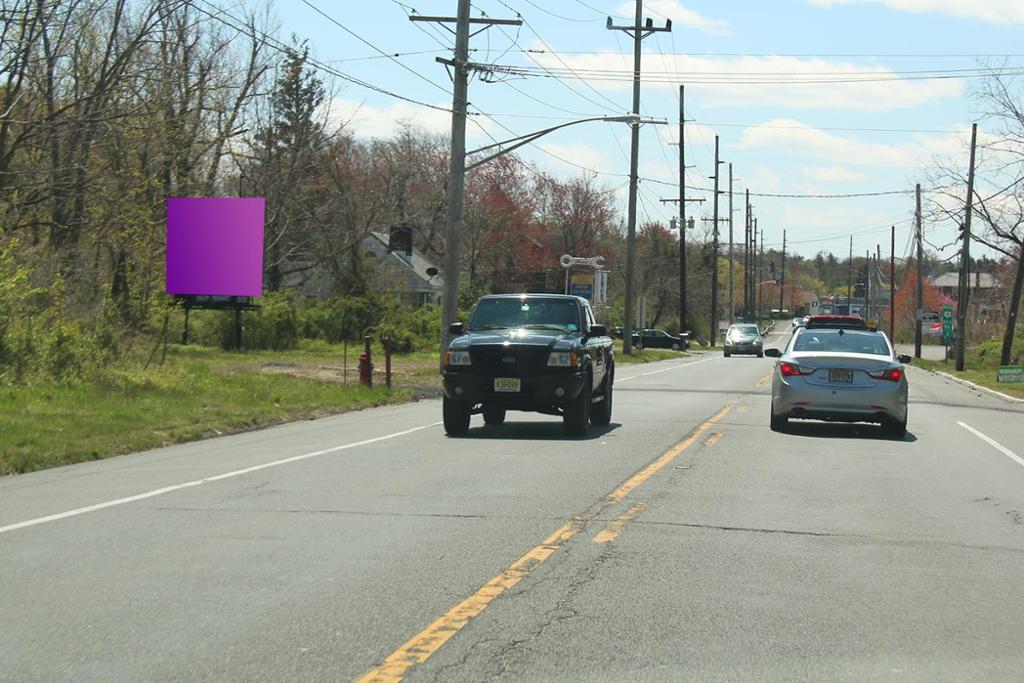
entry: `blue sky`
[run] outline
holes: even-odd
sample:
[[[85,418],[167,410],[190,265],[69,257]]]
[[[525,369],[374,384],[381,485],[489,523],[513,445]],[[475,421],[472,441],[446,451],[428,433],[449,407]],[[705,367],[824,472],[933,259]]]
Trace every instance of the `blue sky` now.
[[[643,127],[640,150],[640,218],[667,222],[677,209],[658,199],[677,196],[678,83],[686,85],[687,142],[688,186],[711,187],[714,134],[720,135],[721,160],[733,163],[737,231],[742,230],[742,190],[765,194],[840,194],[912,190],[933,156],[965,157],[970,123],[978,118],[967,78],[917,78],[911,71],[958,77],[952,70],[977,70],[981,62],[1024,66],[1024,0],[738,0],[733,2],[646,0],[644,15],[662,26],[667,15],[673,19],[673,32],[656,34],[644,40],[643,114],[668,120],[671,125]],[[533,75],[500,76],[491,83],[473,79],[469,98],[477,115],[469,129],[469,148],[584,116],[628,113],[631,102],[631,40],[622,32],[605,30],[606,15],[628,24],[632,3],[621,0],[474,0],[473,15],[503,18],[520,14],[527,22],[520,28],[492,28],[472,38],[473,61],[525,68]],[[300,0],[279,0],[272,6],[283,34],[309,40],[313,56],[348,74],[417,101],[450,107],[450,80],[435,56],[449,56],[453,35],[433,25],[409,22],[409,13],[454,16],[456,0],[311,0],[329,19]],[[913,212],[913,195],[834,199],[754,197],[752,201],[768,245],[780,244],[784,227],[792,250],[809,257],[822,250],[846,254],[851,234],[858,256],[879,243],[888,251],[888,225],[897,224],[897,256],[908,250]],[[522,150],[523,157],[564,178],[592,168],[607,187],[616,189],[625,216],[629,131],[625,125],[597,122],[563,129]],[[386,136],[404,119],[440,134],[448,131],[450,115],[337,80],[332,110],[362,136]],[[949,243],[956,231],[952,224],[927,225],[927,238],[935,244]],[[709,200],[687,208],[697,219],[711,213],[710,193],[687,192]],[[334,19],[378,49],[401,56],[388,60],[330,20]],[[818,81],[858,79],[862,82],[793,84],[777,81],[796,77]],[[727,197],[722,196],[721,215],[727,214]],[[774,79],[768,84],[749,84],[749,80]],[[596,80],[596,69],[611,79]]]

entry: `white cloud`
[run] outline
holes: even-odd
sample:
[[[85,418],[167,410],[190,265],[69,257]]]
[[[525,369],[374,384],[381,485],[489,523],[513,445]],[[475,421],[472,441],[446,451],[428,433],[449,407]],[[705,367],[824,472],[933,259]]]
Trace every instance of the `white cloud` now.
[[[622,172],[622,169],[612,169],[606,167],[606,162],[602,154],[593,147],[583,144],[538,143],[539,147],[551,155],[547,158],[550,163],[560,168],[567,169],[573,176],[584,172],[579,166],[598,171],[615,173]]]
[[[677,0],[647,0],[644,4],[645,18],[648,12],[672,20],[674,24],[689,27],[712,35],[721,36],[731,35],[730,25],[727,21],[705,17],[694,11],[686,8]],[[625,17],[635,17],[635,4],[630,2],[619,5],[616,9],[616,13]]]
[[[680,81],[698,90],[706,106],[746,107],[751,106],[801,109],[826,108],[862,111],[886,111],[919,106],[941,98],[960,97],[965,84],[959,79],[927,80],[903,80],[889,66],[867,65],[817,58],[802,58],[787,56],[748,56],[726,59],[647,52],[643,61],[644,88],[677,89]],[[605,52],[573,55],[535,54],[533,58],[547,68],[562,69],[567,64],[594,87],[608,91],[627,91],[631,89],[630,67],[624,66],[622,54]],[[608,71],[614,72],[613,78],[606,75]],[[795,79],[814,82],[791,82]]]
[[[823,7],[830,7],[838,5],[874,3],[881,4],[895,10],[916,13],[936,12],[966,18],[972,18],[995,24],[1024,24],[1024,3],[1019,0],[809,0],[810,4]]]
[[[374,138],[387,138],[393,136],[404,125],[411,125],[431,133],[449,135],[451,127],[451,114],[445,111],[428,108],[402,101],[397,101],[382,109],[362,102],[335,97],[330,103],[329,115],[332,122],[336,124],[345,124],[357,137]],[[490,129],[489,121],[473,116],[467,125],[467,139],[482,138],[484,134],[477,122],[485,128]]]
[[[803,176],[811,180],[829,183],[840,183],[855,182],[867,179],[867,174],[844,167],[834,165],[832,166],[806,166],[800,169]]]
[[[838,162],[849,165],[919,169],[936,156],[952,156],[960,153],[964,147],[964,136],[947,134],[939,135],[913,134],[910,141],[893,144],[863,141],[854,135],[841,136],[803,124],[796,120],[779,118],[756,126],[744,128],[739,146],[746,149],[780,148],[790,155],[824,159],[834,164]]]

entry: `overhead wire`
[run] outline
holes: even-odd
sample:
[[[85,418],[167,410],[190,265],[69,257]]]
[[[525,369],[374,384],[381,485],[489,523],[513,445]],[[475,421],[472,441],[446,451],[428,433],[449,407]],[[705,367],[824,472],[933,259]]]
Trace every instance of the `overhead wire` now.
[[[193,0],[192,6],[201,13],[241,34],[257,39],[261,44],[283,54],[289,55],[294,54],[294,49],[268,34],[253,27],[246,25],[244,20],[240,19],[208,0]],[[307,55],[305,63],[325,73],[345,81],[372,91],[419,106],[449,113],[453,111],[449,108],[432,104],[406,96],[369,82],[365,81]],[[209,7],[213,8],[215,12],[195,4],[195,2],[200,2]]]

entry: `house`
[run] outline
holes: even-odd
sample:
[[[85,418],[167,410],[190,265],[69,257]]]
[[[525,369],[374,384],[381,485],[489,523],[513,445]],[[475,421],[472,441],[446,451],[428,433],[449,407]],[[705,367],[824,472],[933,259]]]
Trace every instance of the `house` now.
[[[438,304],[441,300],[444,284],[443,276],[438,267],[412,245],[412,231],[406,228],[393,227],[389,233],[371,232],[363,241],[361,245],[362,252],[375,263],[375,275],[371,283],[371,290],[381,292],[394,292],[411,305]]]
[[[959,273],[955,271],[942,274],[932,279],[932,284],[938,289],[941,294],[954,300],[958,298],[959,278]],[[985,294],[996,288],[995,278],[992,273],[974,272],[970,274],[971,290],[971,295]]]
[[[360,242],[360,252],[372,266],[373,274],[368,283],[370,291],[395,293],[404,303],[415,306],[440,303],[443,291],[444,281],[440,269],[412,245],[412,229],[401,226],[393,226],[389,233],[371,232]],[[304,273],[295,273],[286,279],[286,286],[300,288],[305,295],[316,297],[328,297],[332,291],[332,276],[326,268],[318,268]]]

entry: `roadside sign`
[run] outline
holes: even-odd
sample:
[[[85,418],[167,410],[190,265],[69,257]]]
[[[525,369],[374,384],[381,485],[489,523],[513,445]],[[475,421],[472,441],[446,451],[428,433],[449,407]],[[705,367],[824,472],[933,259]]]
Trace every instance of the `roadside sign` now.
[[[595,282],[593,303],[598,306],[607,305],[608,301],[608,289],[609,271],[597,271],[595,274]]]
[[[594,297],[594,278],[593,274],[588,273],[586,274],[575,274],[571,276],[569,293],[573,295],[582,297],[592,301]]]
[[[998,370],[997,379],[997,383],[1019,383],[1024,382],[1024,366],[1000,366]]]
[[[953,324],[953,310],[951,305],[944,305],[942,311],[942,338],[944,346],[952,344],[954,339]]]

